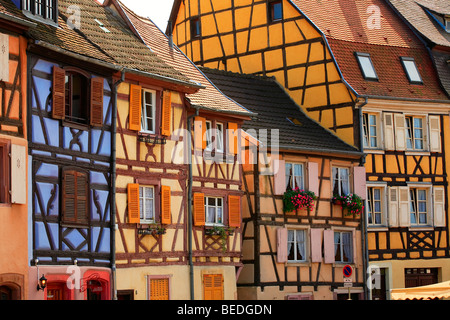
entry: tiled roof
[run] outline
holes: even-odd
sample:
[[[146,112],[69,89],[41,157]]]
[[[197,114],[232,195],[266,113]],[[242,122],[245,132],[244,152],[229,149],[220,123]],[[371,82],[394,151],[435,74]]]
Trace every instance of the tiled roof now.
[[[280,149],[286,149],[317,152],[348,153],[358,155],[358,150],[344,142],[329,131],[325,129],[306,115],[273,78],[261,77],[211,69],[200,68],[214,84],[224,93],[251,111],[259,114],[250,121],[246,121],[243,127],[245,130],[252,129],[258,130],[261,129],[279,129],[279,137]],[[268,139],[270,142],[271,132],[268,131]]]
[[[412,99],[435,99],[440,100],[447,99],[446,93],[442,90],[430,55],[421,41],[384,0],[360,0],[356,1],[340,0],[311,0],[305,1],[293,0],[293,2],[325,35],[344,78],[359,95],[366,95],[392,97]],[[369,53],[379,78],[378,82],[364,80],[354,53],[359,52]],[[410,84],[400,61],[401,56],[414,58],[421,74],[424,84],[420,85]],[[376,20],[378,9],[380,14],[379,26]]]
[[[169,47],[169,39],[151,20],[139,16],[119,2],[119,4],[130,21],[143,40],[151,49],[154,53],[166,63],[174,68],[190,79],[200,84],[205,87],[195,93],[186,95],[191,105],[210,110],[231,113],[236,113],[248,115],[251,113],[234,101],[230,99],[218,90],[200,70],[174,45],[172,50]]]

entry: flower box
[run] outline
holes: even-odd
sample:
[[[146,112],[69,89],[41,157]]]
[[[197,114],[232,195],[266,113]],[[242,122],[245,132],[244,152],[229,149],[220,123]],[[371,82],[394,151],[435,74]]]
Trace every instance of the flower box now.
[[[351,194],[343,195],[345,196],[335,195],[332,199],[332,203],[337,205],[341,205],[341,206],[343,210],[344,216],[354,216],[352,217],[360,216],[364,209],[364,203],[363,201],[358,195],[350,193]]]
[[[284,193],[283,198],[283,209],[284,213],[291,213],[295,210],[301,210],[303,209],[308,210],[312,210],[314,207],[314,202],[317,198],[314,192],[308,191],[301,189],[297,188],[293,190],[288,190]]]

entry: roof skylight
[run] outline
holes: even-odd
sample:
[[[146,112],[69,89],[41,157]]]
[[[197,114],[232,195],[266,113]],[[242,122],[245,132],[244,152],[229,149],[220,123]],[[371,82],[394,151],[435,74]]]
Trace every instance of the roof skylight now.
[[[409,57],[401,57],[401,60],[406,73],[411,84],[422,84],[423,82],[421,76],[417,67],[414,59]]]
[[[378,77],[371,59],[370,54],[366,53],[357,53],[359,52],[355,53],[364,78],[364,79],[369,80],[378,80]]]

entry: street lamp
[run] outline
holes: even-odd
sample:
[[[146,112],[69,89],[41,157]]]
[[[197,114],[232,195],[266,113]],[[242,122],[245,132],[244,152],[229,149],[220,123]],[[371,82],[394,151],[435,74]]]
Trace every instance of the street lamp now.
[[[40,290],[44,290],[47,284],[47,280],[44,275],[44,273],[41,278],[38,281],[37,289],[38,291]]]

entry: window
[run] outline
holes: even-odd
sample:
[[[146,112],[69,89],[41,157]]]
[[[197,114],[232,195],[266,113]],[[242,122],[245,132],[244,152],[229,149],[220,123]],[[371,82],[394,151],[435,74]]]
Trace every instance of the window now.
[[[222,225],[223,223],[223,199],[218,197],[205,197],[205,204],[206,224],[209,225]]]
[[[421,117],[406,116],[405,119],[406,139],[406,143],[407,149],[414,150],[425,150],[425,144],[424,127],[425,119]]]
[[[287,258],[289,262],[303,262],[307,260],[307,252],[306,248],[307,248],[306,242],[307,236],[306,238],[307,233],[306,230],[288,230],[287,248],[288,258]]]
[[[191,38],[196,38],[201,36],[201,25],[200,18],[198,17],[191,19],[191,27],[190,25],[191,31]]]
[[[349,168],[344,168],[334,167],[332,168],[333,182],[333,195],[346,195],[350,193],[349,171]]]
[[[427,220],[428,212],[428,204],[427,189],[415,188],[410,188],[410,221],[411,225],[425,225],[429,222]]]
[[[206,150],[212,150],[213,146],[212,136],[213,136],[212,124],[211,121],[207,121],[205,122],[206,126]]]
[[[353,253],[352,232],[335,231],[334,236],[335,262],[349,263],[353,261]]]
[[[377,148],[378,146],[378,139],[377,120],[377,116],[376,114],[372,114],[364,113],[363,115],[363,119],[364,141],[364,147],[367,148]]]
[[[369,80],[378,80],[378,77],[374,68],[370,55],[366,53],[355,53],[356,56],[363,75],[364,79]]]
[[[87,225],[88,221],[89,188],[88,183],[88,176],[87,172],[83,172],[73,169],[63,169],[62,194],[62,213],[61,222],[66,224]]]
[[[290,189],[294,190],[298,187],[300,189],[304,189],[304,165],[302,164],[286,163],[286,171],[285,169],[286,175],[286,189],[292,188]]]
[[[445,29],[447,33],[450,33],[450,17],[446,17],[445,20]]]
[[[0,141],[0,203],[10,203],[9,189],[10,181],[9,183],[10,171],[10,162],[8,146],[8,142],[4,141]]]
[[[203,282],[204,300],[223,300],[224,298],[223,275],[219,274],[204,274],[203,277]]]
[[[283,16],[282,3],[282,1],[270,1],[268,6],[269,10],[268,15],[269,13],[269,21],[272,22],[282,20]]]
[[[57,18],[57,0],[23,0],[23,10],[32,14],[32,15],[40,17],[44,19],[49,20],[56,22]]]
[[[163,278],[149,278],[149,299],[152,300],[169,300],[169,279],[170,278],[167,277]]]
[[[65,118],[66,120],[84,124],[88,124],[88,79],[84,76],[78,73],[70,72],[65,72]]]
[[[156,93],[157,92],[143,89],[142,92],[142,125],[141,130],[150,133],[155,133],[155,128],[156,106]]]
[[[141,223],[151,223],[155,221],[155,190],[153,186],[139,186],[139,193],[140,215],[140,219]]]
[[[215,123],[215,128],[213,127],[213,123],[210,121],[205,121],[206,127],[206,133],[205,131],[206,138],[206,150],[210,151],[214,150],[217,152],[224,152],[224,127],[222,123]]]
[[[367,193],[368,199],[367,198],[368,209],[367,207],[368,213],[368,225],[373,226],[382,225],[383,221],[382,217],[383,213],[383,202],[382,198],[383,192],[383,188],[373,187],[368,187]]]
[[[215,142],[216,140],[216,151],[221,152],[225,151],[224,150],[224,136],[223,124],[219,123],[216,123]]]
[[[421,77],[414,59],[413,58],[405,57],[401,57],[401,59],[404,69],[411,84],[423,84],[423,82]]]

